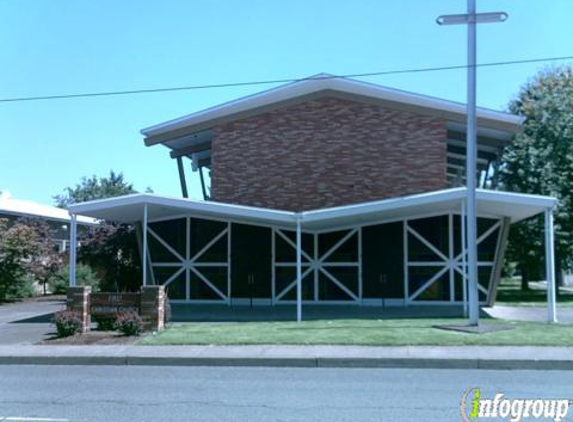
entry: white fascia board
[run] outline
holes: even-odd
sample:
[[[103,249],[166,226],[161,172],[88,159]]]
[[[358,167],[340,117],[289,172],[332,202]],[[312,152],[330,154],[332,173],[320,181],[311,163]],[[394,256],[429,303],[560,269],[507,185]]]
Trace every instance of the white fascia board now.
[[[67,207],[70,213],[75,214],[88,213],[101,210],[128,205],[132,205],[137,204],[139,199],[147,195],[148,194],[131,194],[118,197],[89,201],[73,204]]]
[[[15,217],[25,217],[45,219],[45,220],[61,222],[70,222],[70,218],[67,211],[64,209],[38,203],[10,198],[11,199],[0,200],[0,213],[11,215]],[[95,219],[88,217],[78,215],[77,222],[86,225],[96,225],[99,223]]]
[[[218,215],[225,215],[236,218],[242,218],[289,224],[296,222],[296,213],[285,211],[253,207],[222,203],[218,203],[213,201],[198,201],[159,197],[152,203],[161,205],[177,207]]]
[[[140,205],[152,205],[171,207],[186,211],[193,211],[220,216],[225,216],[239,219],[256,220],[260,220],[285,224],[294,224],[296,221],[296,213],[285,211],[276,210],[207,201],[198,201],[186,199],[168,197],[151,194],[133,194],[120,197],[98,200],[72,205],[68,208],[70,212],[88,214],[107,209],[127,206]]]
[[[467,110],[466,104],[425,95],[410,92],[365,82],[342,78],[337,78],[324,81],[330,85],[329,88],[335,90],[340,90],[359,95],[368,96],[384,100],[446,111],[459,114],[466,114]],[[479,118],[495,120],[518,125],[522,123],[523,117],[512,114],[484,108],[478,107],[477,112]]]
[[[92,215],[99,211],[130,206],[142,206],[146,204],[152,206],[164,206],[183,211],[197,212],[204,216],[211,216],[249,222],[261,222],[294,227],[298,217],[303,223],[328,223],[328,221],[364,216],[420,206],[461,201],[466,198],[466,189],[461,187],[408,196],[352,205],[300,212],[300,213],[208,201],[196,201],[187,199],[166,197],[152,194],[137,194],[76,204],[69,207],[70,213]],[[515,205],[530,207],[539,212],[544,209],[553,209],[557,204],[557,199],[552,197],[499,191],[477,189],[476,194],[477,201]]]
[[[326,90],[338,91],[351,94],[438,110],[464,115],[466,114],[466,104],[395,89],[360,81],[324,74],[311,77],[254,94],[175,119],[145,128],[140,132],[145,136],[152,136],[234,114],[266,106],[313,93]],[[520,126],[523,122],[523,117],[508,113],[478,107],[477,112],[478,118],[487,119]]]
[[[319,210],[308,211],[302,213],[302,222],[310,223],[315,222],[320,222],[331,219],[349,218],[349,217],[372,214],[404,208],[408,208],[431,204],[436,204],[456,200],[461,201],[466,198],[466,187],[461,187],[408,196],[346,206],[336,207]],[[476,194],[477,201],[487,201],[527,206],[544,209],[549,209],[554,208],[557,204],[558,200],[552,197],[546,196],[477,189]]]
[[[151,136],[195,124],[225,116],[287,100],[311,93],[325,88],[325,79],[319,80],[306,79],[293,82],[223,103],[198,112],[193,113],[165,122],[142,129],[140,133],[146,136]]]
[[[377,201],[346,206],[336,207],[319,210],[315,210],[302,213],[302,222],[318,222],[330,219],[335,219],[382,212],[387,211],[439,202],[459,199],[463,199],[465,194],[465,188],[454,188],[439,191]]]
[[[530,194],[526,194],[513,192],[497,191],[491,190],[480,189],[476,190],[476,200],[491,201],[496,201],[520,205],[524,205],[548,209],[554,209],[558,204],[558,199],[554,197]]]

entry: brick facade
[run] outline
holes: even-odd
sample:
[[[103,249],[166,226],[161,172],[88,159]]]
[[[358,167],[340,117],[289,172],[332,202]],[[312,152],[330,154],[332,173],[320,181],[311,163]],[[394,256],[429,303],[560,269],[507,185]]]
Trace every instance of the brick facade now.
[[[313,100],[215,127],[212,146],[211,185],[212,200],[217,201],[295,211],[337,206],[401,196],[446,188],[446,125],[444,119],[332,97]]]

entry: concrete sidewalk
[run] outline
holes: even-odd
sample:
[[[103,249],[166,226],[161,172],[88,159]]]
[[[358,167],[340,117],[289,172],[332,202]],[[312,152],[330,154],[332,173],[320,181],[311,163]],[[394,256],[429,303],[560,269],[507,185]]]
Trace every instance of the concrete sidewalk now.
[[[0,346],[0,364],[77,365],[88,365],[221,366],[302,367],[375,367],[400,368],[489,369],[573,370],[573,347],[434,347],[430,346],[384,347],[349,346],[137,346],[133,345],[111,346],[14,345],[10,346]]]

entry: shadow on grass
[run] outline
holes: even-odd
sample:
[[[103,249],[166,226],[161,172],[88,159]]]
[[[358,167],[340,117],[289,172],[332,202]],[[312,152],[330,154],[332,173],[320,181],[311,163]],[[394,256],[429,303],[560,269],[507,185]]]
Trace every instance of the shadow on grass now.
[[[547,291],[542,288],[532,286],[527,290],[521,290],[521,282],[517,279],[504,279],[500,284],[498,290],[496,303],[502,306],[504,302],[515,303],[522,303],[545,304],[547,301]],[[557,299],[557,303],[573,303],[573,292],[567,291],[560,289]]]

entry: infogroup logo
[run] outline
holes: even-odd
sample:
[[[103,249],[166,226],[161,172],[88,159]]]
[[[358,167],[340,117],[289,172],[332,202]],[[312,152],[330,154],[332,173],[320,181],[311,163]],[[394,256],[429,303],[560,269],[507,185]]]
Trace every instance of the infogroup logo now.
[[[470,422],[495,418],[507,419],[512,422],[517,422],[527,418],[552,420],[556,422],[562,421],[567,415],[571,404],[571,399],[507,399],[503,393],[496,393],[493,398],[486,398],[482,397],[481,387],[474,387],[466,390],[461,399],[460,408],[462,420],[466,422]]]

